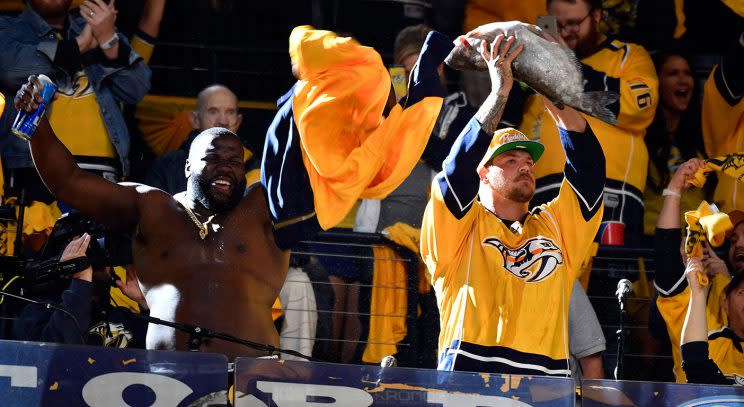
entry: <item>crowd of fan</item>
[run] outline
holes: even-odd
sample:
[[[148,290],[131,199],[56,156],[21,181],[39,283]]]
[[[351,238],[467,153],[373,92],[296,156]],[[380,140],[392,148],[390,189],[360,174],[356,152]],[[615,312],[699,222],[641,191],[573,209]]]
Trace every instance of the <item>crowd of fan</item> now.
[[[731,155],[744,150],[744,31],[731,37],[705,82],[697,78],[690,50],[699,46],[697,42],[648,41],[651,51],[638,44],[619,40],[605,33],[631,33],[619,7],[603,10],[600,0],[555,0],[528,2],[470,1],[465,4],[464,33],[490,21],[517,19],[531,23],[541,13],[557,17],[559,41],[574,50],[583,68],[585,91],[616,91],[621,97],[609,107],[618,118],[614,126],[588,116],[587,121],[603,149],[606,163],[602,224],[595,240],[598,244],[655,248],[655,305],[650,312],[662,318],[671,343],[677,382],[730,383],[744,377],[744,212],[744,198],[738,187],[744,167],[741,156]],[[197,95],[194,110],[183,115],[192,129],[184,131],[176,116],[165,131],[134,133],[127,113],[149,92],[151,73],[147,63],[154,50],[166,0],[147,0],[136,30],[128,36],[117,30],[117,4],[100,0],[86,0],[81,2],[29,0],[26,8],[19,16],[0,20],[0,89],[7,102],[0,121],[3,203],[26,205],[22,256],[37,256],[56,220],[71,208],[49,193],[34,169],[27,142],[9,133],[16,111],[11,100],[30,75],[48,74],[59,86],[49,120],[56,134],[82,168],[112,181],[140,181],[174,195],[187,189],[184,170],[192,142],[201,131],[218,126],[237,133],[243,119],[238,96],[225,85],[209,84]],[[404,247],[406,238],[418,242],[432,183],[457,139],[489,95],[492,80],[488,73],[446,71],[443,64],[437,69],[445,86],[445,75],[459,76],[460,89],[446,96],[422,158],[402,184],[382,200],[360,200],[340,225],[361,232],[382,233]],[[110,346],[144,346],[145,327],[119,310],[127,308],[146,314],[148,307],[131,264],[108,271],[89,268],[72,275],[72,283],[48,291],[49,298],[75,310],[84,326],[90,326],[88,343]],[[513,127],[545,146],[545,154],[535,163],[536,191],[530,207],[550,203],[560,192],[566,160],[557,128],[538,94],[514,83],[499,127]],[[324,302],[334,312],[331,336],[339,340],[345,327],[353,323],[344,312],[352,295],[348,283],[359,280],[357,265],[325,264],[327,277],[315,258],[293,262],[288,282],[328,280],[334,292],[304,290],[289,282],[280,296],[282,303],[302,301],[300,307],[317,308]],[[587,279],[572,285],[568,325],[569,350],[586,378],[604,377],[601,355],[607,346],[594,311],[586,296]],[[713,202],[722,213],[728,213],[734,229],[723,233],[727,244],[720,252],[706,242],[699,257],[688,258],[682,248],[686,213],[701,212],[701,201]],[[27,307],[14,331],[18,338],[77,343],[81,340],[64,328],[64,317]],[[406,78],[410,78],[431,28],[420,24],[402,28],[393,44],[393,65],[404,69]],[[281,345],[311,354],[315,332],[322,323],[316,316],[297,318],[287,311],[282,330],[289,337],[308,337],[310,341],[283,341]],[[140,135],[159,155],[145,172],[131,169],[130,148]],[[246,185],[259,181],[260,152],[244,147]],[[60,262],[85,254],[91,237],[86,234],[68,243]],[[706,168],[706,158],[722,164],[702,183],[695,177]],[[395,331],[387,324],[370,321],[370,335],[383,342],[380,331]],[[376,364],[387,352],[369,349],[360,360]],[[117,306],[100,321],[91,320],[110,299]],[[685,26],[672,25],[664,37],[682,37]],[[733,5],[723,11],[744,20],[744,7]],[[3,255],[12,255],[12,236],[5,234]],[[117,290],[109,290],[111,272],[117,276]],[[590,257],[572,267],[591,269]],[[638,14],[638,27],[648,22],[647,14]],[[326,351],[338,360],[339,347]],[[419,292],[433,296],[427,284]],[[711,281],[700,285],[701,275]]]

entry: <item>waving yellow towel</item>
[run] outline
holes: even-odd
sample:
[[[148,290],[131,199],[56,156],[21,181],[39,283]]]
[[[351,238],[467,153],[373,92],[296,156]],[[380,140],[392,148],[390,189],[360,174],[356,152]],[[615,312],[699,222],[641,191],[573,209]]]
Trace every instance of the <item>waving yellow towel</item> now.
[[[697,210],[685,212],[685,217],[687,224],[687,234],[685,242],[685,252],[688,257],[696,257],[701,258],[703,255],[703,243],[707,241],[714,247],[719,247],[725,240],[726,233],[734,228],[727,214],[718,212],[717,208],[713,207],[705,201],[702,201]],[[698,279],[703,286],[707,286],[709,282],[706,273],[698,273]]]
[[[290,53],[294,73],[300,79],[294,89],[293,114],[300,136],[304,164],[307,170],[314,195],[316,213],[321,227],[327,229],[339,223],[359,198],[382,199],[395,189],[409,174],[421,155],[437,118],[442,102],[442,97],[428,97],[404,109],[397,104],[386,118],[382,115],[391,89],[390,76],[379,54],[372,48],[361,45],[351,38],[338,36],[333,32],[315,29],[309,26],[295,27],[290,37]]]
[[[716,171],[732,177],[740,181],[744,180],[744,153],[735,153],[715,158],[706,159],[704,167],[699,169],[695,174],[693,179],[687,181],[688,184],[691,184],[699,188],[703,187],[706,181],[707,174],[713,171]]]

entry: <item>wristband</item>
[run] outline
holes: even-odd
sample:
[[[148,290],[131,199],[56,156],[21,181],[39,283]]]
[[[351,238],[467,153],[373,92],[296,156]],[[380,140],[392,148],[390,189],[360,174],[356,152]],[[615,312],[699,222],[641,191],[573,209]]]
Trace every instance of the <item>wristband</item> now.
[[[119,39],[119,35],[115,32],[112,37],[108,40],[98,45],[103,50],[107,50],[112,48],[118,43]]]
[[[678,192],[665,188],[662,193],[662,196],[672,196],[676,197],[681,198],[681,194]]]

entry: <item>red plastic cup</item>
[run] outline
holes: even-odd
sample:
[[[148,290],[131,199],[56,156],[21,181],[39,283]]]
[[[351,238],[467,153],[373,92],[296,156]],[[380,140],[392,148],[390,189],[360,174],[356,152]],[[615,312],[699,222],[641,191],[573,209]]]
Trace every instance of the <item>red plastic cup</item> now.
[[[600,243],[603,245],[607,245],[620,246],[624,245],[624,225],[622,222],[612,221],[604,222],[605,224],[601,238]]]

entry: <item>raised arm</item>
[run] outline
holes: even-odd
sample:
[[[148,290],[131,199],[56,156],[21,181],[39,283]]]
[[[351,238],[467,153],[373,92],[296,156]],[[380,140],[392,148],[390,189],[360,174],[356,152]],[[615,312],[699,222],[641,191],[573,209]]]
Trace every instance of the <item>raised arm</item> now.
[[[145,0],[142,12],[138,25],[138,30],[144,33],[151,38],[158,38],[160,26],[163,16],[166,2],[166,0]]]
[[[695,172],[704,165],[702,160],[694,158],[689,160],[680,166],[674,174],[664,192],[664,201],[657,221],[654,239],[656,272],[655,285],[662,295],[671,295],[679,292],[684,288],[682,271],[684,266],[680,248],[681,241],[680,208],[681,195],[689,186],[686,181],[694,176]]]
[[[667,187],[663,192],[664,196],[663,205],[658,218],[656,227],[659,229],[675,229],[680,228],[680,206],[681,194],[689,188],[691,184],[686,183],[693,178],[697,170],[704,167],[704,162],[698,158],[693,158],[682,164],[673,175]]]
[[[592,238],[596,235],[600,225],[603,213],[602,199],[605,182],[605,157],[601,146],[586,119],[576,110],[567,106],[556,106],[543,96],[544,104],[557,126],[566,161],[564,167],[564,179],[557,197],[547,205],[550,209],[557,225],[572,225],[560,227],[560,232],[565,261],[573,277],[577,276],[592,244]]]
[[[507,52],[515,39],[509,38],[503,45],[504,35],[499,35],[487,49],[481,49],[481,54],[488,64],[492,82],[491,94],[455,141],[449,154],[442,164],[442,171],[438,173],[432,184],[431,198],[427,206],[422,223],[421,254],[427,265],[433,281],[440,276],[439,270],[443,270],[448,261],[452,259],[460,246],[475,212],[470,210],[478,192],[480,181],[477,172],[477,168],[487,151],[493,135],[501,118],[512,83],[511,62],[521,51],[521,46],[511,52]]]
[[[37,170],[48,189],[61,201],[99,222],[115,228],[131,228],[136,224],[139,217],[137,187],[119,185],[82,170],[78,167],[73,156],[56,136],[47,118],[42,117],[38,127],[30,142],[32,155]],[[30,110],[38,107],[37,103],[41,101],[37,91],[40,82],[35,76],[31,76],[28,83],[21,88],[15,98],[15,108]]]
[[[703,265],[700,258],[689,258],[685,274],[690,290],[690,298],[684,325],[682,329],[681,345],[682,367],[686,374],[688,383],[725,384],[730,384],[713,360],[709,359],[709,351],[706,308],[707,298],[707,287],[701,286],[696,274],[703,271]]]
[[[706,288],[699,283],[696,273],[703,272],[702,262],[700,258],[689,258],[685,272],[685,276],[690,287],[690,299],[686,317],[682,332],[682,336],[681,345],[691,342],[707,342],[706,302]]]
[[[491,92],[479,109],[472,120],[468,123],[454,143],[449,154],[442,164],[443,171],[437,176],[437,182],[441,190],[442,197],[450,212],[457,218],[461,218],[469,208],[478,193],[480,181],[476,169],[488,149],[493,134],[496,130],[503,114],[507,99],[513,83],[511,63],[523,49],[521,45],[511,52],[509,50],[514,41],[513,37],[508,38],[504,44],[504,35],[498,35],[492,44],[483,46],[480,51],[487,63],[492,83]],[[457,40],[463,40],[462,36]]]

